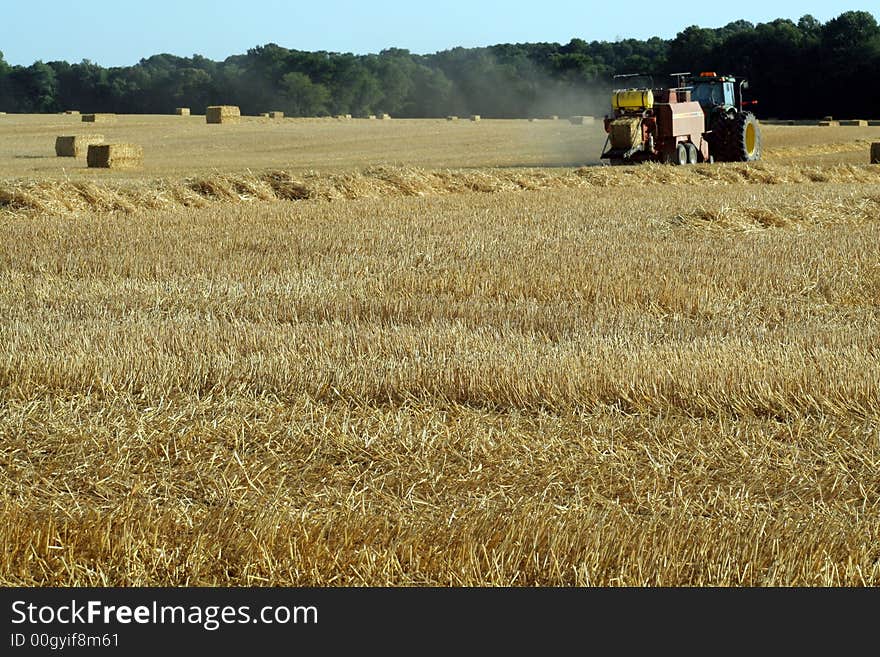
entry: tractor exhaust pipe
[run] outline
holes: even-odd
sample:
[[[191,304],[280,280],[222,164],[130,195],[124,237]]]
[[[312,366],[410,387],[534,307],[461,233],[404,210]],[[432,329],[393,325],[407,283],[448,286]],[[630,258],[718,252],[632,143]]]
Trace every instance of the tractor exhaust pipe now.
[[[748,89],[748,81],[745,79],[741,79],[739,83],[738,90],[738,109],[740,113],[743,111],[743,89]]]

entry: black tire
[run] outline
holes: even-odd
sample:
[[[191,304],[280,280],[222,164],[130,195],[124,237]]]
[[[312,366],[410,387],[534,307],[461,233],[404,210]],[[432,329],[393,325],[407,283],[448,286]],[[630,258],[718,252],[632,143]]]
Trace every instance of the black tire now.
[[[697,164],[699,160],[699,154],[696,145],[691,142],[687,142],[685,146],[687,154],[687,164]]]
[[[734,156],[730,148],[732,141],[733,117],[729,114],[720,112],[713,115],[710,125],[710,131],[708,138],[710,153],[710,157],[717,161],[731,161]]]
[[[743,112],[737,114],[733,119],[730,133],[728,150],[732,161],[749,162],[760,160],[762,151],[762,139],[760,127],[756,118],[751,112]]]

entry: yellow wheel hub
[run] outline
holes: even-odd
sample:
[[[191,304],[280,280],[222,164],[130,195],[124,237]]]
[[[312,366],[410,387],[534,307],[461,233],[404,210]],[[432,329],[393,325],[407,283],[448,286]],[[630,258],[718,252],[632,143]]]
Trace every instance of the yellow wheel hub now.
[[[746,148],[747,152],[750,156],[753,155],[756,147],[756,132],[755,128],[753,124],[747,125],[745,134]]]

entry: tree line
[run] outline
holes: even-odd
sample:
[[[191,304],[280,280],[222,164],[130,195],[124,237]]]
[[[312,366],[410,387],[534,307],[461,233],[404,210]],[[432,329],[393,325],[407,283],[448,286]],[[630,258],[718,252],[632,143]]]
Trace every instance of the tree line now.
[[[808,14],[795,22],[784,18],[756,25],[742,19],[720,28],[687,27],[672,39],[624,39],[613,42],[572,39],[568,44],[550,43],[503,44],[479,48],[454,48],[425,56],[394,48],[368,55],[290,50],[275,44],[262,45],[219,62],[197,55],[188,58],[159,53],[132,66],[105,68],[92,62],[38,61],[29,66],[9,66],[0,52],[0,112],[49,113],[73,109],[92,112],[165,114],[177,107],[191,107],[195,113],[215,104],[239,105],[245,115],[280,109],[290,116],[363,115],[387,112],[393,116],[415,118],[474,114],[498,118],[605,113],[609,108],[609,94],[616,73],[652,73],[658,86],[673,72],[713,70],[749,78],[749,97],[758,101],[756,111],[761,117],[812,118],[828,115],[857,118],[880,117],[880,27],[870,12],[849,10],[823,24]]]

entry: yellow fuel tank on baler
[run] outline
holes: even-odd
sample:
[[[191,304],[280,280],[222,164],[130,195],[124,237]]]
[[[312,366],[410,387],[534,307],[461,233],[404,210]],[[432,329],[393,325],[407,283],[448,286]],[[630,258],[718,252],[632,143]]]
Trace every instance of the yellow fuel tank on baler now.
[[[655,103],[652,90],[622,90],[613,92],[612,97],[612,106],[614,110],[634,111],[651,109]]]

